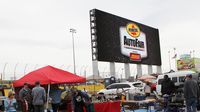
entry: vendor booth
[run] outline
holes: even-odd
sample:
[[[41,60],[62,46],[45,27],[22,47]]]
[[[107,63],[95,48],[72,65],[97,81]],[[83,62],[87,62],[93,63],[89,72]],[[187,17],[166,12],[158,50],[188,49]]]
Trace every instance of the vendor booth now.
[[[86,78],[82,77],[79,76],[74,74],[57,68],[50,66],[45,66],[45,67],[38,69],[27,74],[18,80],[17,79],[14,83],[13,81],[13,86],[16,88],[22,87],[25,82],[30,84],[30,86],[34,86],[36,81],[40,81],[40,84],[43,86],[48,85],[47,92],[47,101],[48,103],[49,97],[50,85],[55,84],[69,84],[82,83],[86,81]],[[46,108],[48,109],[48,104],[47,102]]]
[[[25,82],[29,83],[31,87],[35,85],[35,81],[40,81],[41,85],[44,86],[48,85],[47,92],[47,99],[48,101],[49,93],[50,89],[52,84],[71,84],[87,82],[85,78],[60,69],[51,66],[48,66],[41,68],[37,70],[31,72],[19,79],[14,82],[13,81],[13,86],[16,88],[22,87]],[[98,102],[92,103],[94,108],[94,111],[97,112],[120,112],[121,109],[120,105],[120,101],[114,101],[110,102]],[[72,106],[68,104],[68,105],[65,106],[69,109],[65,111],[67,112],[71,112],[71,108]],[[48,102],[46,108],[48,109]]]

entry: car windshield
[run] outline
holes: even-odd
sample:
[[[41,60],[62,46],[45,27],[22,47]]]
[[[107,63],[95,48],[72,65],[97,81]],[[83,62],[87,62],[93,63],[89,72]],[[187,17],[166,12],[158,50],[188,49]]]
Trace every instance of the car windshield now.
[[[134,83],[133,86],[136,87],[142,87],[143,86],[142,83]]]
[[[179,76],[179,82],[184,82],[185,80],[185,76],[181,76],[180,78]]]

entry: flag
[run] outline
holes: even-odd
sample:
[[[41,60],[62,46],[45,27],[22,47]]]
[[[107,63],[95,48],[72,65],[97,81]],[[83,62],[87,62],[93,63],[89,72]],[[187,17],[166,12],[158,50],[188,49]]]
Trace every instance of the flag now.
[[[177,54],[176,54],[171,58],[174,59],[177,57]]]

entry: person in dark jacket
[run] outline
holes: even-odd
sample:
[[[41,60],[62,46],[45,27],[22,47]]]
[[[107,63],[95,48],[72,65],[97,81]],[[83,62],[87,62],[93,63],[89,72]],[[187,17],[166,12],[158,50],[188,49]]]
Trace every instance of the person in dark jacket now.
[[[84,112],[84,106],[86,110],[86,112],[93,112],[94,109],[92,104],[91,101],[91,100],[88,94],[84,91],[79,90],[75,89],[72,90],[73,94],[73,98],[74,112]]]
[[[86,112],[93,112],[93,106],[91,102],[92,102],[91,99],[85,90],[80,92],[82,93],[81,94],[83,98],[84,105],[86,109]]]
[[[29,84],[28,83],[24,83],[24,87],[19,91],[19,97],[21,102],[22,102],[25,107],[23,107],[23,112],[32,112],[33,111],[32,100],[31,89],[29,88]],[[29,108],[26,108],[27,107]]]
[[[83,98],[82,94],[80,90],[75,89],[71,92],[73,92],[73,100],[74,110],[73,108],[74,112],[84,112],[84,105]]]
[[[164,75],[164,78],[161,84],[161,91],[162,95],[166,95],[164,94],[170,95],[174,92],[175,88],[174,82],[172,81],[171,80],[168,76],[169,75]]]
[[[192,80],[192,76],[191,74],[187,74],[186,76],[186,80],[184,84],[184,95],[186,102],[186,104],[187,112],[197,112],[197,106],[196,108],[197,104],[197,100],[199,97],[199,88],[197,82],[197,80],[196,82],[193,78]]]

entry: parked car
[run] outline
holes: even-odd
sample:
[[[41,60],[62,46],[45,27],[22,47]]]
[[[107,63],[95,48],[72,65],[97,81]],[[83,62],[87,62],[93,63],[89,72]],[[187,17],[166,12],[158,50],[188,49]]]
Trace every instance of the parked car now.
[[[110,98],[112,95],[112,98],[115,98],[118,93],[128,92],[135,93],[139,92],[143,92],[144,88],[144,83],[140,82],[126,82],[122,83],[114,83],[108,86],[104,89],[103,89],[96,93],[98,94],[105,95],[106,98]]]

